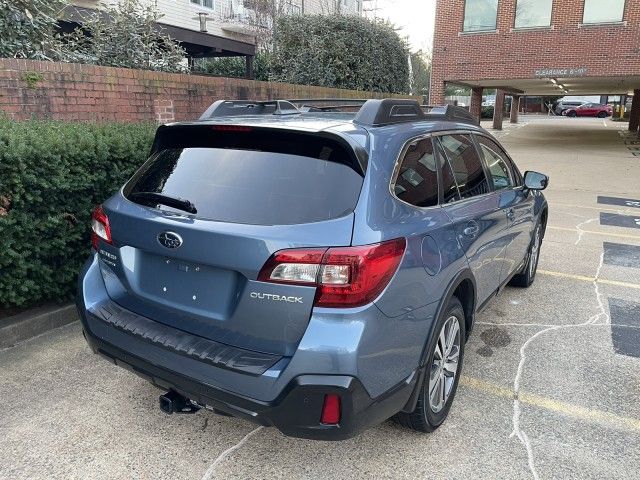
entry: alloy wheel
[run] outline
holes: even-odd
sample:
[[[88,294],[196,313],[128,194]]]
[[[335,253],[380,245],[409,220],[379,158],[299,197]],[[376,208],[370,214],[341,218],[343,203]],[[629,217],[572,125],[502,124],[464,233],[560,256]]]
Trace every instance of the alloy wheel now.
[[[533,245],[532,243],[529,265],[529,277],[531,278],[534,276],[537,266],[539,256],[540,240],[540,226],[536,230]]]
[[[452,315],[446,321],[440,330],[436,344],[429,378],[428,389],[428,395],[430,408],[435,413],[440,412],[444,407],[450,395],[454,385],[458,371],[460,350],[460,321],[456,316]]]

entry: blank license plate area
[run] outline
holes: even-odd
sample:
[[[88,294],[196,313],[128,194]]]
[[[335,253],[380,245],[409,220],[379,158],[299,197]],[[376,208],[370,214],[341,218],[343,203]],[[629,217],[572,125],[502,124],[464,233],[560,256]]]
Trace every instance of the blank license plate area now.
[[[206,316],[227,317],[232,309],[239,276],[236,272],[138,251],[136,269],[139,291],[145,296],[168,306],[195,311]]]

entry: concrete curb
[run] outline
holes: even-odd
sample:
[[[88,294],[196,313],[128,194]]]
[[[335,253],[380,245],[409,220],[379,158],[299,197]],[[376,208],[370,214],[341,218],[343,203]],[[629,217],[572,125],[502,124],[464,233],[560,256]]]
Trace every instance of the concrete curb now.
[[[46,332],[53,329],[73,322],[78,320],[78,316],[76,308],[73,304],[63,306],[43,307],[23,312],[15,316],[3,319],[0,323],[0,349],[11,347],[18,343]]]

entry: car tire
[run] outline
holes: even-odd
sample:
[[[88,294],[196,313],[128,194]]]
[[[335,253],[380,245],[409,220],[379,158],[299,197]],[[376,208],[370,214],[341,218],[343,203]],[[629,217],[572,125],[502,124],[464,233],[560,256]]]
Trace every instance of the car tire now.
[[[454,296],[450,299],[448,304],[439,317],[428,344],[428,350],[429,354],[426,365],[426,369],[415,409],[411,413],[402,412],[396,415],[395,419],[402,425],[413,430],[426,433],[434,431],[444,422],[450,410],[457,388],[462,369],[466,334],[464,310],[458,298]],[[442,357],[443,343],[445,351],[444,358],[446,362],[441,362]],[[455,371],[451,372],[454,357],[455,361]],[[452,343],[447,347],[450,338]]]
[[[509,285],[517,287],[526,288],[530,286],[534,282],[538,264],[540,250],[543,238],[543,232],[541,224],[538,223],[534,232],[531,244],[527,253],[527,260],[521,271],[513,277],[509,283]]]
[[[606,112],[599,112],[597,116],[599,117],[597,118],[607,118],[607,116],[608,116]]]
[[[574,111],[568,111],[566,115],[566,116],[574,118],[577,117],[577,113]]]

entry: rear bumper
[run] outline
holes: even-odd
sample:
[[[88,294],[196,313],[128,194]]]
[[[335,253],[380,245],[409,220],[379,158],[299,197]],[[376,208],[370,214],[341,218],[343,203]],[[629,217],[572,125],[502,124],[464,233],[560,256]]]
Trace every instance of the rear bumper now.
[[[201,342],[185,332],[117,307],[108,295],[98,261],[95,255],[87,261],[79,277],[77,305],[85,336],[93,351],[130,370],[161,388],[174,391],[201,404],[262,425],[273,425],[289,436],[329,440],[339,440],[354,436],[368,427],[378,424],[405,408],[418,382],[417,367],[422,344],[419,332],[426,331],[433,313],[430,307],[390,320],[374,306],[365,311],[349,316],[349,322],[338,312],[316,312],[310,321],[306,331],[293,357],[266,358],[264,354],[244,355],[251,351],[210,341]],[[342,416],[338,425],[322,425],[320,419],[325,395],[332,393],[340,395]],[[105,265],[105,276],[110,273]]]
[[[368,428],[382,422],[402,409],[413,392],[418,376],[416,372],[395,387],[374,399],[369,396],[360,381],[354,377],[339,375],[301,375],[292,380],[274,401],[265,402],[242,396],[198,381],[187,376],[154,364],[94,336],[87,327],[83,311],[79,305],[85,338],[94,352],[105,357],[115,364],[131,371],[161,388],[174,391],[201,404],[234,416],[265,426],[274,426],[287,436],[323,440],[341,440],[353,437]],[[325,394],[337,393],[341,400],[341,419],[339,425],[324,425],[319,422]]]

